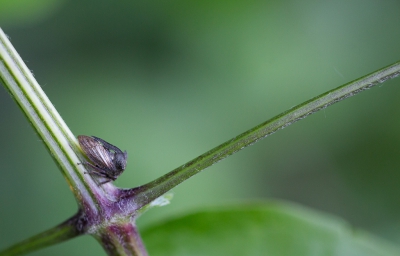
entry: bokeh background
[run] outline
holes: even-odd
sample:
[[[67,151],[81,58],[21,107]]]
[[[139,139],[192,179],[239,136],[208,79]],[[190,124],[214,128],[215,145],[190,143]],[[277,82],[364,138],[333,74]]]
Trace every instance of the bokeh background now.
[[[150,181],[248,129],[308,99],[396,61],[400,59],[400,1],[356,0],[318,1],[314,0],[271,1],[181,0],[164,1],[56,0],[2,0],[0,4],[0,24],[74,134],[96,135],[129,152],[128,168],[114,184],[121,187],[134,187]],[[138,220],[140,229],[168,218],[211,206],[245,201],[276,199],[294,202],[341,217],[357,228],[362,228],[394,243],[400,244],[400,157],[399,85],[398,78],[323,110],[285,129],[213,166],[174,189],[174,199],[169,206],[152,210]],[[63,178],[43,144],[8,93],[3,88],[0,92],[0,173],[0,249],[60,223],[77,211],[76,203]],[[36,252],[31,255],[106,255],[94,239],[85,236]]]

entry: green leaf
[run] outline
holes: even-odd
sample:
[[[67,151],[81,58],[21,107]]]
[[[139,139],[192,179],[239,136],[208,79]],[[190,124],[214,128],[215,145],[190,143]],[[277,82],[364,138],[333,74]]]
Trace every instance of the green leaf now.
[[[344,221],[336,217],[314,211],[295,205],[279,202],[269,202],[269,203],[245,205],[221,208],[190,214],[147,229],[143,233],[143,237],[150,255],[154,256],[159,255],[209,255],[261,255],[286,256],[291,255],[302,256],[322,255],[326,256],[361,255],[366,256],[389,255],[400,255],[400,249],[365,232],[355,230]]]

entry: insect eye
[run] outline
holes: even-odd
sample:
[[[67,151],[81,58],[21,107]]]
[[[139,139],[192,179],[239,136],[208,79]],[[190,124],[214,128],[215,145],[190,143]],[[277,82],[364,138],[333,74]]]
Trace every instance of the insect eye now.
[[[114,161],[116,168],[120,170],[124,170],[126,168],[126,164],[127,160],[125,154],[117,154],[117,152],[114,156]]]

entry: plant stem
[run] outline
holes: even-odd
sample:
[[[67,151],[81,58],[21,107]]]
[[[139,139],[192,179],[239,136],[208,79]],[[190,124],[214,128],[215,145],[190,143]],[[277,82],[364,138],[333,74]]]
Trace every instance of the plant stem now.
[[[99,186],[90,176],[84,174],[85,170],[84,165],[76,165],[84,158],[75,138],[40,87],[1,29],[0,30],[0,79],[12,95],[45,143],[60,168],[79,204],[79,213],[68,221],[55,228],[49,230],[16,245],[0,253],[4,255],[15,255],[19,253],[25,253],[85,233],[89,233],[96,237],[110,255],[148,255],[134,224],[138,211],[174,187],[196,174],[230,155],[303,118],[335,103],[394,77],[400,75],[400,61],[394,64],[325,93],[293,108],[251,129],[211,150],[161,177],[149,183],[137,188],[125,190],[116,188],[110,183]],[[114,222],[117,216],[118,221]]]
[[[81,162],[77,155],[84,159],[77,145],[76,139],[43,91],[21,58],[11,44],[4,33],[0,28],[0,79],[23,111],[28,119],[44,142],[61,170],[77,200],[81,208],[85,206],[90,208],[92,212],[98,212],[98,207],[93,192],[99,194],[99,188],[90,177],[90,175],[84,175],[85,168],[76,164]]]
[[[10,256],[21,255],[46,247],[65,241],[80,234],[82,234],[81,230],[77,229],[78,225],[77,224],[80,220],[80,215],[79,213],[70,219],[63,223],[55,227],[34,236],[30,238],[20,242],[10,247],[5,250],[0,252],[0,256]]]
[[[105,250],[109,255],[116,255],[139,256],[148,256],[143,243],[135,224],[130,222],[125,222],[123,223],[116,224],[106,227],[107,230],[103,231],[100,236],[96,237]]]
[[[362,91],[396,77],[400,74],[400,61],[393,64],[329,91],[294,107],[253,128],[226,142],[181,166],[159,178],[147,184],[127,192],[135,194],[135,200],[140,208],[149,203],[184,181],[203,170],[242,149],[253,144],[262,139],[318,111],[347,98],[353,96]]]
[[[58,165],[70,188],[77,200],[78,204],[80,210],[84,210],[83,214],[86,222],[91,224],[104,220],[100,216],[104,209],[104,205],[100,202],[106,202],[114,199],[113,192],[117,189],[111,184],[107,184],[103,186],[98,186],[91,176],[84,174],[86,170],[83,165],[78,165],[84,158],[76,139],[43,91],[21,58],[11,44],[4,32],[0,28],[0,80],[20,107],[39,135],[45,144]],[[73,237],[84,231],[87,226],[81,228],[64,225],[80,224],[78,223],[66,222],[58,227],[51,229],[6,250],[5,252],[10,251],[18,251],[20,247],[26,252]],[[73,228],[81,230],[79,232],[73,232]]]

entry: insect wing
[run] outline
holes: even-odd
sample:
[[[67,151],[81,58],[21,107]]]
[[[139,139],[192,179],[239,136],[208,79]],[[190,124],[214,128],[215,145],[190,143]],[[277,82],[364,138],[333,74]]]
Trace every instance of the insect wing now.
[[[117,147],[107,142],[100,138],[93,136],[91,137],[93,138],[102,144],[103,144],[104,147],[109,150],[112,150],[120,154],[123,154],[123,152]]]
[[[94,136],[90,136],[94,139],[101,143],[106,150],[110,152],[110,155],[112,159],[114,166],[116,170],[121,172],[126,168],[127,160],[127,151],[123,152],[117,147],[107,142],[100,138]],[[113,151],[115,153],[113,153],[109,151]]]
[[[99,167],[104,167],[110,170],[114,169],[114,164],[110,152],[104,148],[104,146],[98,141],[89,136],[79,135],[78,138],[79,143],[82,149],[85,153],[88,158],[95,164],[101,166]]]

